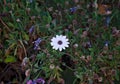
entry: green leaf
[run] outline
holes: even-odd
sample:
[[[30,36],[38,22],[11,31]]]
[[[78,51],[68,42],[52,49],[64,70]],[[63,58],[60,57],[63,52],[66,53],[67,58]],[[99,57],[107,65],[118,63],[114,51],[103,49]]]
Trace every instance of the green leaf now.
[[[13,28],[15,28],[14,24],[13,24],[10,22],[8,22],[7,25]]]
[[[16,62],[16,58],[13,56],[7,56],[5,60],[3,60],[7,63],[12,62]]]
[[[23,33],[23,38],[28,41],[29,40],[29,36],[24,32]]]
[[[2,59],[0,59],[0,62],[2,62]]]
[[[52,20],[52,18],[48,12],[48,19],[47,20],[49,24]]]
[[[116,80],[119,81],[119,73],[118,70],[115,76]]]

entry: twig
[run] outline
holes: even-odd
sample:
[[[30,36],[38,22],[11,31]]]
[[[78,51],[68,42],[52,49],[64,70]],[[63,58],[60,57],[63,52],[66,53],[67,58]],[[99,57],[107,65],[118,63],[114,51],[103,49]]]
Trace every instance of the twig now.
[[[6,27],[9,32],[11,32],[11,30],[9,28],[4,22],[0,16],[0,22]]]
[[[6,0],[4,0],[4,5],[6,5]]]
[[[25,56],[27,56],[27,53],[24,45],[22,41],[20,39],[19,41],[22,46],[24,50]]]
[[[1,80],[11,68],[12,67],[8,67],[6,71],[5,71],[1,74],[0,79]]]

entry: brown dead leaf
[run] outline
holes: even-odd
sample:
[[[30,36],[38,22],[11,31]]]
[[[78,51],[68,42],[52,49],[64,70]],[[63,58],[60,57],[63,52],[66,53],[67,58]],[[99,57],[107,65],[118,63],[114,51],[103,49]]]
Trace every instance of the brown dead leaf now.
[[[5,55],[8,55],[12,52],[10,51],[12,50],[8,49],[6,50],[5,51]]]
[[[50,77],[47,83],[48,84],[52,84],[50,83],[56,79],[54,77]]]
[[[102,4],[98,4],[98,14],[103,15],[108,15],[112,13],[112,11],[108,10],[111,6],[110,5]]]
[[[17,55],[20,61],[22,61],[25,56],[24,51],[25,50],[21,47],[18,47],[17,51]]]
[[[64,79],[60,78],[59,77],[58,82],[60,84],[65,84],[65,83]]]
[[[82,36],[81,34],[81,38],[83,38],[87,37],[88,33],[88,31],[83,31]]]
[[[120,40],[119,38],[116,42],[116,45],[119,46],[120,46]]]

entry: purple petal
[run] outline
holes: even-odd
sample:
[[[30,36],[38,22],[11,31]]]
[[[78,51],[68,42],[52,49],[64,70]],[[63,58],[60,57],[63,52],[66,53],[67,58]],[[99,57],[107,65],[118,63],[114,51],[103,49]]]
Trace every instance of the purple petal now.
[[[33,83],[32,80],[30,80],[26,82],[28,83],[26,84],[32,84]]]
[[[39,49],[39,45],[41,42],[42,41],[41,38],[39,38],[35,41],[34,42],[34,50],[38,50]]]
[[[40,83],[45,84],[45,83],[44,79],[40,78],[35,81],[38,83]]]
[[[40,41],[41,43],[41,38],[39,38],[35,41],[35,45],[39,45]]]
[[[37,84],[36,80],[33,80],[32,84]]]
[[[75,12],[77,9],[77,7],[72,7],[74,8],[70,8],[70,12]]]
[[[30,35],[33,31],[34,29],[34,26],[32,26],[29,30]]]
[[[87,43],[88,47],[92,47],[91,42],[88,41]]]

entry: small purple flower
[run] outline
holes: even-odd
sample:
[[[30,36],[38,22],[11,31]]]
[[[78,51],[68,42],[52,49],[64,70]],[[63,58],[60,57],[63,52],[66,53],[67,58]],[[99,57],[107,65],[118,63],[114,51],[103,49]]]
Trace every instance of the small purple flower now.
[[[25,84],[45,84],[45,80],[41,78],[39,78],[37,79],[32,81],[32,80],[27,81],[27,83]]]
[[[73,13],[77,10],[77,7],[72,7],[71,9],[70,7],[70,12]]]
[[[32,80],[30,80],[26,82],[28,83],[26,84],[32,84]]]
[[[105,22],[107,27],[109,26],[110,22],[110,16],[106,16]]]
[[[39,46],[34,46],[34,50],[39,50]]]
[[[30,35],[34,30],[34,26],[32,26],[29,30]]]
[[[35,42],[34,40],[35,46],[38,46],[40,44],[41,40],[41,38],[38,38]]]
[[[45,83],[44,79],[40,78],[35,81],[38,83],[40,83],[45,84]]]
[[[42,41],[41,38],[38,38],[37,40],[33,42],[34,44],[34,50],[38,50],[39,49],[39,45],[41,42]]]
[[[33,79],[32,84],[37,84],[36,80],[34,80]]]
[[[90,49],[92,46],[90,41],[88,41],[87,44],[87,45]]]

